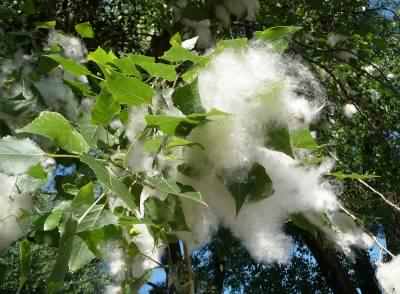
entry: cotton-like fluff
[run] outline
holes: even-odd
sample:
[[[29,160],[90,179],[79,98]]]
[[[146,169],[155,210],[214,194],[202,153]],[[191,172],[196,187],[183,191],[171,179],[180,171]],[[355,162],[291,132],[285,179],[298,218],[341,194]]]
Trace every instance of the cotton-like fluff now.
[[[145,116],[149,114],[148,109],[149,106],[139,106],[130,108],[129,119],[126,129],[126,135],[131,144],[127,158],[127,166],[134,172],[147,172],[150,176],[158,173],[153,167],[153,163],[155,159],[154,154],[151,154],[145,151],[144,146],[144,142],[140,138],[146,126]],[[158,113],[173,116],[183,116],[182,112],[175,107],[173,105],[171,96],[173,92],[170,88],[160,93],[159,93],[153,97],[151,106],[153,113]],[[159,165],[168,165],[167,161],[162,155],[158,155],[157,158]]]
[[[127,164],[131,169],[132,171],[137,172],[150,171],[152,168],[152,164],[153,158],[147,153],[144,150],[143,142],[140,140],[140,136],[146,126],[145,117],[148,114],[146,106],[140,106],[131,108],[129,116],[129,121],[126,130],[126,135],[132,144],[129,151],[127,158]]]
[[[19,222],[19,218],[24,210],[30,210],[32,207],[32,198],[28,195],[24,193],[19,193],[17,187],[17,177],[5,175],[0,173],[0,221],[1,225],[0,236],[0,250],[2,250],[22,236],[23,232],[23,228]]]
[[[346,117],[350,119],[351,117],[352,119],[353,115],[355,115],[358,111],[354,104],[352,104],[348,103],[350,104],[345,104],[343,108],[343,112]]]
[[[65,84],[62,78],[58,73],[55,73],[51,76],[47,77],[43,77],[38,81],[33,84],[38,90],[42,97],[46,105],[52,109],[59,112],[65,113],[67,117],[73,120],[77,118],[78,112],[78,104],[71,89]]]
[[[376,272],[376,276],[381,286],[384,291],[384,294],[400,294],[400,256],[395,256],[390,262],[384,263],[379,264]]]
[[[119,286],[111,285],[105,287],[104,294],[121,294],[123,293],[123,289]]]
[[[193,137],[206,147],[208,159],[223,168],[242,166],[246,162],[251,165],[253,153],[248,151],[253,145],[262,146],[267,139],[265,136],[267,128],[273,126],[281,127],[287,126],[291,129],[301,128],[315,118],[322,104],[322,95],[309,101],[310,92],[315,88],[320,95],[320,90],[316,87],[311,74],[306,68],[294,60],[286,60],[280,55],[263,46],[241,50],[226,50],[215,58],[208,67],[199,76],[199,89],[202,105],[209,111],[215,108],[233,115],[218,119],[215,123],[208,124],[201,128],[194,130]],[[306,85],[303,76],[312,81]],[[306,91],[306,87],[310,87],[311,90]],[[298,64],[297,68],[292,64]]]
[[[146,272],[158,266],[160,262],[161,257],[163,250],[155,241],[153,237],[145,224],[139,224],[134,227],[136,235],[130,240],[137,246],[140,253],[135,257],[132,264],[130,265],[133,277],[138,278],[142,277]]]
[[[308,127],[309,123],[316,118],[323,104],[324,93],[309,71],[297,61],[273,52],[264,46],[257,44],[253,48],[237,50],[226,50],[214,58],[206,69],[201,72],[198,79],[200,99],[206,110],[218,109],[229,114],[219,116],[212,121],[193,130],[189,138],[204,145],[204,150],[194,148],[186,149],[184,157],[186,163],[194,167],[194,176],[180,176],[178,181],[192,186],[201,193],[208,208],[182,200],[186,221],[192,232],[178,235],[192,246],[205,244],[220,224],[230,229],[235,236],[240,239],[253,257],[259,262],[276,262],[285,263],[289,259],[292,246],[291,238],[284,233],[283,227],[292,214],[315,215],[338,212],[339,206],[332,186],[322,180],[322,176],[332,168],[333,164],[329,161],[318,167],[305,167],[296,159],[279,151],[272,150],[271,141],[267,130],[286,127],[292,130]],[[263,200],[255,202],[245,202],[237,215],[233,196],[224,184],[226,180],[241,181],[255,163],[261,165],[272,180],[273,193]],[[360,235],[347,229],[337,241],[348,246]]]
[[[83,42],[79,38],[65,35],[54,30],[49,33],[48,39],[48,43],[49,47],[56,44],[62,47],[64,55],[69,58],[75,59],[76,61],[80,62],[84,60],[87,53],[87,50]]]
[[[320,212],[324,210],[333,210],[337,208],[336,198],[332,191],[321,182],[321,177],[326,170],[322,168],[307,169],[298,165],[298,162],[283,153],[259,147],[252,150],[256,155],[256,159],[266,170],[273,182],[274,193],[264,200],[245,204],[236,217],[235,204],[232,196],[225,186],[222,180],[217,177],[213,171],[208,170],[208,174],[197,178],[181,177],[180,181],[191,185],[202,194],[209,207],[201,207],[185,200],[183,207],[187,224],[191,229],[193,236],[188,233],[178,235],[183,239],[188,242],[191,248],[205,244],[217,228],[219,223],[229,228],[236,237],[240,239],[253,257],[260,262],[276,262],[284,263],[288,261],[292,244],[291,238],[284,233],[283,226],[292,213],[301,213]]]

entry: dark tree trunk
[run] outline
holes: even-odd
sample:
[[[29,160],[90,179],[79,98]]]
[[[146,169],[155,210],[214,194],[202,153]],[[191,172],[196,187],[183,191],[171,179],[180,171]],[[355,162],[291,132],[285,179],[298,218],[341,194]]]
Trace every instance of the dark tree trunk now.
[[[289,232],[300,236],[313,255],[319,265],[320,269],[333,293],[338,294],[358,294],[356,288],[351,280],[347,270],[340,261],[337,250],[327,241],[324,235],[320,232],[313,234],[307,231],[298,228],[293,225],[289,225],[288,228]],[[310,228],[313,227],[310,223]]]
[[[354,266],[358,283],[359,283],[359,287],[362,293],[369,294],[381,294],[381,291],[379,287],[378,282],[375,276],[375,270],[372,265],[370,261],[369,255],[366,251],[361,249],[355,248],[354,251],[356,255],[355,262]]]
[[[224,285],[225,274],[223,256],[221,259],[221,256],[214,256],[214,272],[215,270],[214,277],[214,284],[216,289],[216,293],[221,294],[223,293]]]

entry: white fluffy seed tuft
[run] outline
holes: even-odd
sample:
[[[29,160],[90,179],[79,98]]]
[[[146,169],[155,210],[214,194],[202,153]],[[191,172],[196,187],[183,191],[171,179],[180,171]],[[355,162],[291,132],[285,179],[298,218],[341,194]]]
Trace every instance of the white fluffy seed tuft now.
[[[385,294],[400,294],[400,256],[395,256],[390,262],[379,264],[377,269],[376,276]]]

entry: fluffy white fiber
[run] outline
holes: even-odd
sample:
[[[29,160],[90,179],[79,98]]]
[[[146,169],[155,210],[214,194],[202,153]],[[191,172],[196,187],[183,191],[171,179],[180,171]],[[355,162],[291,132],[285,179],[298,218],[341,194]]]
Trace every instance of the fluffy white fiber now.
[[[400,256],[395,256],[390,262],[379,264],[377,269],[376,276],[385,294],[400,294]]]
[[[19,193],[16,186],[17,184],[17,177],[5,175],[0,173],[0,244],[0,250],[1,250],[7,247],[13,242],[22,236],[23,232],[23,228],[19,222],[19,218],[24,210],[30,210],[32,206],[32,200],[30,196],[24,193]]]
[[[177,181],[193,186],[197,191],[201,192],[208,208],[188,200],[182,200],[182,206],[190,232],[179,232],[179,237],[187,243],[189,248],[193,249],[208,242],[220,224],[229,228],[236,237],[240,239],[253,257],[260,262],[287,262],[291,256],[292,240],[282,229],[292,214],[301,213],[316,225],[323,226],[320,215],[325,214],[334,223],[339,223],[332,229],[323,229],[329,237],[347,252],[354,245],[369,246],[370,242],[361,231],[352,229],[338,214],[339,207],[333,186],[321,179],[333,166],[332,162],[328,161],[318,167],[306,167],[300,164],[300,160],[273,149],[267,130],[286,127],[291,131],[306,127],[316,118],[324,103],[324,93],[310,72],[305,66],[292,58],[275,53],[267,47],[254,43],[250,48],[237,50],[228,49],[216,56],[200,74],[198,80],[200,99],[206,111],[217,109],[227,113],[193,130],[189,139],[201,144],[206,149],[194,148],[185,148],[185,152],[179,156],[197,171],[196,176],[190,177],[178,174]],[[273,194],[261,201],[245,203],[237,215],[234,199],[224,183],[227,180],[242,180],[255,163],[263,166],[273,183]],[[144,119],[146,108],[137,108],[131,111],[131,119],[127,129],[127,134],[133,144],[132,150],[138,153],[128,156],[130,168],[135,171],[156,172],[148,165],[145,153],[140,147],[138,136],[145,128]],[[139,250],[151,258],[138,259],[134,262],[135,276],[141,275],[144,271],[157,265],[152,259],[158,260],[160,253],[146,227],[142,227],[141,239],[131,240],[138,244]],[[172,115],[182,115],[172,107],[170,111],[160,111]]]
[[[183,205],[187,223],[191,227],[192,233],[183,233],[179,236],[186,241],[192,249],[208,241],[214,230],[221,224],[229,228],[235,236],[239,238],[257,261],[266,262],[288,262],[291,250],[291,238],[282,231],[284,225],[292,213],[315,214],[326,212],[334,212],[339,208],[333,189],[328,183],[324,183],[321,178],[333,165],[328,163],[316,168],[305,168],[296,160],[285,154],[268,148],[268,137],[265,139],[266,129],[287,126],[291,130],[306,127],[317,115],[323,104],[323,93],[309,71],[297,61],[277,54],[264,47],[253,47],[245,50],[226,50],[217,56],[199,76],[199,90],[202,103],[207,110],[215,108],[231,114],[198,128],[193,131],[190,139],[200,143],[205,147],[205,152],[194,148],[186,152],[185,160],[201,171],[199,176],[191,178],[182,176],[179,180],[192,186],[202,194],[209,207],[204,207],[185,201]],[[229,172],[240,170],[245,174],[254,163],[262,165],[272,180],[274,193],[264,200],[252,203],[247,201],[236,217],[234,198],[224,185],[220,175],[240,180],[242,176]],[[358,236],[347,230],[345,235],[339,230],[343,238],[338,237],[339,245],[348,247],[360,243]]]
[[[35,86],[38,90],[44,101],[47,106],[56,111],[63,112],[71,119],[75,119],[78,114],[78,104],[71,89],[66,85],[64,83],[62,75],[60,77],[60,73],[55,73],[48,77],[43,77],[38,81],[34,83]]]
[[[161,257],[163,250],[163,248],[157,246],[153,237],[145,224],[139,224],[135,226],[135,230],[137,231],[137,235],[130,240],[135,244],[140,252],[140,254],[135,257],[133,263],[131,264],[132,274],[133,277],[139,278],[148,271],[158,266],[160,262]]]
[[[65,35],[54,30],[49,33],[48,40],[48,45],[51,46],[56,44],[60,46],[63,50],[64,55],[69,58],[75,59],[77,61],[83,61],[87,53],[87,50],[82,40],[76,37]]]
[[[358,112],[358,111],[354,104],[352,104],[348,103],[350,104],[345,104],[343,108],[344,115],[348,118],[349,118],[349,119],[353,117],[353,115],[357,114]]]

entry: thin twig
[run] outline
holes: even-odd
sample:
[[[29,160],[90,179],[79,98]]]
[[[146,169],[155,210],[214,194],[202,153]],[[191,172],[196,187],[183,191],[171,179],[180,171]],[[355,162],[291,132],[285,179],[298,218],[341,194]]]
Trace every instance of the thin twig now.
[[[362,226],[365,233],[369,235],[374,241],[377,246],[382,250],[392,257],[392,258],[396,256],[384,246],[375,236],[375,235],[368,231],[362,224],[360,220],[353,214],[342,205],[339,202],[339,206],[341,210],[349,216],[357,223],[361,226]]]
[[[358,183],[359,182],[366,187],[376,194],[387,204],[396,210],[400,212],[400,208],[395,204],[389,200],[381,193],[372,187],[363,180],[361,179],[357,179]]]
[[[363,180],[361,179],[357,179],[357,181],[369,189],[374,193],[378,195],[384,202],[396,210],[400,212],[400,208],[395,204],[386,198],[382,193],[378,191]],[[336,161],[340,162],[340,161],[333,153],[329,152],[330,156],[336,160]]]

